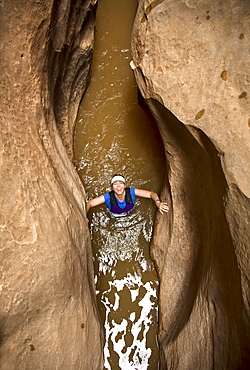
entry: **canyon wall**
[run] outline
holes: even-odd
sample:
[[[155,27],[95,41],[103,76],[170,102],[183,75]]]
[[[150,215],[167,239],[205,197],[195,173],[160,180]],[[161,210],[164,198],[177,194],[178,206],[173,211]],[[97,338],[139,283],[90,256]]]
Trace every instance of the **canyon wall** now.
[[[87,222],[85,215],[85,193],[69,157],[72,153],[72,130],[79,102],[88,82],[90,62],[92,55],[96,1],[56,1],[6,0],[0,2],[1,56],[0,62],[1,68],[1,157],[1,252],[0,369],[102,369],[103,336],[96,304],[92,262],[92,255]]]
[[[250,170],[249,165],[250,143],[250,104],[249,48],[250,36],[250,4],[248,0],[211,1],[189,0],[158,0],[154,1],[140,0],[132,40],[132,66],[140,90],[158,124],[165,148],[167,176],[160,198],[169,202],[171,210],[167,215],[157,215],[152,250],[160,275],[160,324],[161,369],[247,369],[250,365],[249,355],[250,349],[250,309],[249,305],[250,257],[250,200]]]
[[[139,88],[158,124],[166,152],[167,177],[160,196],[172,206],[168,215],[157,215],[152,250],[160,275],[160,329],[161,369],[249,369],[249,274],[249,218],[249,133],[250,121],[249,98],[249,68],[250,6],[247,0],[212,1],[190,0],[140,0],[132,38],[133,67]],[[85,197],[84,190],[71,162],[73,128],[78,105],[88,83],[93,44],[96,1],[6,0],[0,3],[1,56],[0,61],[2,77],[1,92],[1,304],[0,331],[0,369],[103,369],[102,352],[103,334],[96,308],[91,249],[84,205]]]

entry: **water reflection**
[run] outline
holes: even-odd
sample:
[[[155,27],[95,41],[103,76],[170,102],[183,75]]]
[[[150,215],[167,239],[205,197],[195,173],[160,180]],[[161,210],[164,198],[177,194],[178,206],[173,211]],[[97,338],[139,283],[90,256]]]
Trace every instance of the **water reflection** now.
[[[152,233],[152,220],[143,219],[142,215],[137,209],[125,217],[116,218],[108,217],[108,213],[103,212],[103,213],[94,214],[91,226],[91,234],[96,236],[95,241],[98,245],[96,252],[98,255],[99,271],[106,272],[106,271],[111,272],[113,269],[113,275],[116,273],[114,269],[118,261],[128,261],[137,260],[142,267],[145,265],[145,270],[148,263],[144,255],[144,247],[143,247],[145,240],[139,240],[143,238],[148,242],[150,241]]]

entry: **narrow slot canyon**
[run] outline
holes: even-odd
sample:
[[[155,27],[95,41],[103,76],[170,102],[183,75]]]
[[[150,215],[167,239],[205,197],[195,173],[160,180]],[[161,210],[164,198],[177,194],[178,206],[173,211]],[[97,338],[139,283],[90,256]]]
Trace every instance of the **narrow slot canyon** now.
[[[151,115],[148,108],[138,106],[138,91],[133,72],[130,66],[131,54],[130,50],[132,27],[137,8],[137,1],[127,2],[123,0],[100,0],[98,6],[96,17],[95,44],[91,72],[91,81],[80,105],[76,126],[74,144],[74,162],[87,194],[87,199],[91,199],[111,190],[110,179],[115,173],[122,173],[127,181],[127,186],[152,190],[159,193],[165,176],[165,154],[158,128]],[[111,216],[104,204],[90,211],[88,216],[92,243],[98,306],[101,316],[105,334],[104,353],[104,369],[158,369],[159,358],[157,337],[158,329],[158,279],[154,264],[150,256],[150,243],[152,236],[156,205],[150,200],[137,197],[133,212],[124,218],[118,220]]]
[[[94,370],[123,368],[140,369],[211,369],[247,370],[250,365],[250,331],[249,222],[250,218],[249,157],[250,148],[249,69],[250,9],[247,1],[230,0],[230,4],[217,1],[154,1],[114,2],[124,16],[104,19],[101,26],[96,19],[98,7],[111,6],[113,0],[39,1],[14,2],[7,0],[0,3],[2,85],[1,89],[1,253],[0,369],[79,369]],[[140,199],[126,225],[120,221],[116,224],[108,218],[105,208],[101,206],[86,216],[86,201],[109,190],[110,177],[119,170],[127,177],[129,185],[156,191],[171,206],[168,214],[159,214],[150,200]],[[130,16],[130,35],[124,35],[125,46],[115,48],[109,39],[113,31],[106,31],[105,21],[114,27],[113,36],[119,38],[126,23],[126,16]],[[105,98],[100,94],[107,87],[101,85],[91,92],[94,78],[102,85],[102,76],[94,74],[105,71],[105,64],[111,66],[106,71],[111,82]],[[127,260],[117,262],[117,248],[120,244],[119,254],[124,250],[133,256],[136,266]],[[139,356],[132,337],[143,341],[142,332],[146,336]],[[118,92],[110,99],[112,89],[117,88],[119,84],[126,85],[127,94]],[[113,66],[114,56],[109,58],[110,50],[121,59],[125,67]],[[135,308],[141,300],[143,309],[150,308],[144,317]],[[104,65],[96,61],[95,52],[99,46]],[[121,316],[116,328],[111,325],[120,311]],[[89,104],[86,99],[92,93],[96,100]],[[123,67],[130,74],[123,81]],[[124,296],[119,296],[121,285],[125,289]],[[107,255],[112,266],[108,271]],[[100,108],[99,101],[105,101],[104,107]],[[124,100],[131,108],[124,108]]]

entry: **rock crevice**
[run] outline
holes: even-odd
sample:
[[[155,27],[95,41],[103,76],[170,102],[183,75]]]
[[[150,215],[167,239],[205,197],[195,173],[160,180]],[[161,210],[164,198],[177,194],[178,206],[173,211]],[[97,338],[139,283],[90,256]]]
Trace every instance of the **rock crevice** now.
[[[250,20],[249,8],[245,2],[235,0],[230,2],[231,9],[217,1],[200,3],[195,1],[160,2],[144,17],[150,2],[141,0],[139,5],[132,38],[132,51],[135,76],[140,90],[158,124],[165,148],[167,176],[161,197],[169,201],[171,208],[170,215],[157,217],[152,251],[159,270],[160,282],[160,327],[161,367],[178,369],[195,368],[209,368],[246,369],[249,365],[249,325],[250,321],[249,300],[249,232],[247,228],[249,217],[249,138],[248,118],[249,114],[248,81],[249,60],[246,54]]]
[[[73,124],[80,99],[87,85],[93,41],[95,2],[87,1],[37,2],[33,1],[19,2],[4,1],[1,5],[0,21],[2,54],[1,59],[2,83],[0,92],[1,96],[1,224],[1,343],[0,351],[1,369],[42,369],[46,368],[71,369],[100,369],[103,365],[102,355],[103,333],[96,305],[91,246],[85,211],[85,192],[71,161]],[[92,10],[94,16],[88,16]]]

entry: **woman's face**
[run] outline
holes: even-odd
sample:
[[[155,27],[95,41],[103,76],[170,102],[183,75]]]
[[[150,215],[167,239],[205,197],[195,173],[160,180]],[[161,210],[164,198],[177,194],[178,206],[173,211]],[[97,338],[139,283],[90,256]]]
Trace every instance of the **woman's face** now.
[[[125,184],[123,182],[119,181],[115,181],[112,185],[112,188],[117,195],[119,195],[123,194],[125,188]]]

